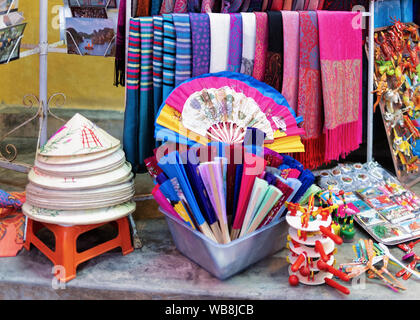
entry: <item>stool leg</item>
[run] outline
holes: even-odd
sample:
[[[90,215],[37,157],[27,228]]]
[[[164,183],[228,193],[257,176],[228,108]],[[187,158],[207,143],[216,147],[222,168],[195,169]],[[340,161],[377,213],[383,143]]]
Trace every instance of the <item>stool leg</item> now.
[[[29,251],[30,251],[31,243],[33,235],[33,220],[29,218],[27,219],[26,234],[26,239],[24,244],[24,248]]]
[[[76,241],[79,234],[77,228],[69,227],[60,227],[56,235],[56,261],[54,262],[56,266],[60,265],[60,266],[64,267],[64,274],[59,272],[57,276],[58,279],[65,282],[72,280],[76,277],[76,272],[77,264],[75,254],[76,256]]]
[[[122,218],[117,221],[118,225],[119,239],[120,237],[122,253],[124,255],[130,254],[129,253],[133,252],[134,249],[131,242],[131,237],[130,230],[127,217],[123,217],[125,218]]]

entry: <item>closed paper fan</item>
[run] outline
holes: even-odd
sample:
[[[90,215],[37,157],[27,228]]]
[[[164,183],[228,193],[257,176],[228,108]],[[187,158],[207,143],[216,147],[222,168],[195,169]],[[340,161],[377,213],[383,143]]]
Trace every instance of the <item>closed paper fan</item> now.
[[[163,104],[157,117],[155,135],[157,140],[171,141],[191,145],[195,143],[207,144],[212,141],[218,141],[230,144],[243,143],[247,128],[255,128],[264,133],[264,140],[265,146],[277,152],[304,152],[304,147],[299,138],[305,131],[297,125],[303,120],[298,118],[285,99],[280,93],[271,87],[249,76],[231,72],[223,72],[214,74],[208,74],[187,80],[174,89]]]

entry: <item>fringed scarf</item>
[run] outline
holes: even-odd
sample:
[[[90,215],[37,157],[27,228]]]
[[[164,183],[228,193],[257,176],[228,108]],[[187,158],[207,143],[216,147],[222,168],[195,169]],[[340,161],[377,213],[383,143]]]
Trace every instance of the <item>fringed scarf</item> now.
[[[126,0],[121,0],[119,10],[118,16],[117,31],[116,44],[115,65],[114,84],[117,88],[120,85],[125,87],[125,50],[126,44],[125,46],[126,24]]]
[[[271,11],[267,13],[268,17],[268,28],[269,32],[267,57],[267,61],[265,73],[264,82],[279,91],[283,90],[282,89],[283,65],[283,25],[282,16],[281,12]]]
[[[253,13],[241,13],[243,24],[243,31],[242,54],[242,58],[240,68],[240,72],[244,74],[251,75],[253,74],[255,60],[256,38],[256,15]]]
[[[234,13],[238,12],[241,6],[242,2],[242,0],[222,0],[221,11],[221,13]]]
[[[409,22],[413,22],[414,18],[413,12],[414,12],[413,0],[401,0],[401,6],[402,22],[406,23]]]
[[[228,59],[229,43],[230,18],[228,14],[213,13],[209,13],[210,23],[211,54],[210,57],[210,73],[213,73],[227,70]]]
[[[284,0],[283,9],[284,10],[291,11],[293,6],[293,0]]]
[[[275,11],[279,11],[283,10],[284,0],[273,0],[272,5],[270,9],[270,10]]]
[[[176,44],[176,38],[172,15],[168,14],[164,14],[163,17],[163,75],[162,80],[163,78],[162,100],[165,100],[174,87],[175,79],[175,66]]]
[[[262,0],[251,0],[247,11],[250,12],[260,12],[262,8]]]
[[[150,15],[152,16],[159,15],[160,9],[161,9],[162,1],[163,0],[152,0],[151,2]]]
[[[242,52],[243,34],[243,30],[242,15],[239,13],[230,14],[230,23],[229,46],[228,66],[227,70],[234,72],[239,72],[241,68]]]
[[[212,12],[215,1],[216,0],[202,0],[201,11],[203,13],[210,13]]]
[[[154,107],[154,118],[156,119],[158,111],[162,103],[162,91],[163,57],[163,20],[162,16],[154,16],[153,19],[154,34],[153,35],[153,71]]]
[[[253,14],[255,14],[256,20],[256,29],[255,52],[254,65],[253,72],[252,76],[258,80],[263,81],[265,76],[266,63],[266,59],[268,44],[268,22],[267,13],[263,12],[257,12]]]
[[[150,15],[150,1],[152,0],[141,0],[138,2],[137,11],[137,17],[148,16]]]
[[[186,13],[187,11],[187,0],[175,0],[174,9],[173,13]]]
[[[188,14],[174,14],[173,18],[176,34],[176,54],[175,77],[175,86],[188,79],[191,78],[192,70],[192,56],[191,35],[190,20]]]
[[[355,27],[353,22],[360,13],[354,12],[338,12],[318,11],[320,53],[325,122],[324,129],[326,140],[326,161],[336,160],[347,155],[358,148],[362,138],[362,29]]]
[[[136,18],[130,20],[127,58],[127,78],[126,82],[127,96],[124,118],[123,141],[123,149],[124,149],[127,161],[131,163],[133,172],[137,172],[139,163],[138,158],[138,129],[139,107],[140,70],[140,21]]]
[[[316,11],[318,7],[319,3],[319,0],[310,0],[308,4],[307,10],[310,11]]]
[[[282,11],[283,22],[284,50],[287,54],[284,55],[283,84],[282,93],[288,102],[291,108],[296,112],[297,110],[298,91],[299,81],[299,13],[294,11]]]
[[[173,13],[175,4],[175,0],[163,0],[160,12],[161,15],[166,14]]]
[[[201,10],[201,1],[199,0],[188,0],[187,4],[188,12],[191,13],[199,13]]]
[[[303,126],[305,133],[302,137],[302,141],[305,147],[305,153],[295,153],[295,159],[302,163],[306,168],[311,169],[315,168],[324,163],[325,153],[325,148],[324,137],[322,133],[323,123],[322,92],[319,56],[318,26],[316,13],[312,11],[307,12],[301,11],[299,14],[300,42],[299,49],[299,81],[298,100],[297,115],[303,117],[304,121]]]
[[[293,6],[293,11],[299,11],[304,10],[305,0],[295,0]]]
[[[153,148],[155,147],[155,143],[152,137],[154,136],[154,117],[153,94],[153,81],[152,72],[153,68],[152,64],[153,40],[153,17],[140,17],[140,24],[141,56],[140,67],[141,71],[140,78],[140,106],[139,129],[139,172],[146,172],[146,168],[144,162],[145,159],[153,155]]]
[[[321,0],[322,4],[323,4],[322,8],[323,10],[336,11],[351,11],[354,6],[359,5],[363,6],[367,11],[369,7],[369,0]],[[384,2],[388,2],[388,0],[387,1]]]
[[[209,72],[210,64],[210,22],[208,14],[202,14],[190,13],[190,20],[192,39],[192,51],[193,57],[192,72],[192,76],[195,77]]]

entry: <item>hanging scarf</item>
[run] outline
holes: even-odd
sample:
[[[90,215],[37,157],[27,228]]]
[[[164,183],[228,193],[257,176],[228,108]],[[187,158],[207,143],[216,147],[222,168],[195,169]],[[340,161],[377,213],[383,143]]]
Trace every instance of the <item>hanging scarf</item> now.
[[[166,14],[173,13],[175,4],[175,0],[163,0],[160,12],[161,15]]]
[[[284,50],[287,54],[284,55],[283,84],[282,93],[288,102],[291,108],[296,112],[297,110],[298,91],[299,81],[299,13],[294,11],[282,11],[284,43]]]
[[[230,19],[229,15],[225,14],[215,13],[209,13],[210,23],[210,27],[211,31],[210,34],[211,44],[210,67],[210,73],[213,73],[227,70],[228,59],[229,43],[229,39]]]
[[[150,15],[150,7],[151,3],[149,2],[152,0],[141,0],[138,2],[137,11],[137,17],[148,16]]]
[[[210,64],[210,22],[208,14],[200,14],[190,13],[190,19],[192,39],[192,49],[193,57],[192,72],[192,76],[195,77],[209,72]]]
[[[401,9],[402,19],[401,21],[405,23],[409,22],[413,22],[414,18],[413,12],[414,12],[413,0],[401,0]]]
[[[137,172],[139,163],[138,158],[138,129],[139,107],[140,70],[140,21],[136,18],[130,19],[128,46],[127,59],[127,73],[126,88],[127,92],[126,105],[124,117],[123,142],[123,147],[127,161],[131,163],[133,172]]]
[[[188,79],[191,78],[192,70],[192,56],[191,37],[190,20],[188,14],[174,14],[173,18],[176,34],[176,53],[175,76],[175,86]]]
[[[322,10],[324,6],[324,1],[326,0],[319,0],[319,4],[318,5],[317,10]]]
[[[267,62],[266,66],[264,82],[279,91],[283,90],[282,89],[283,65],[283,27],[282,16],[281,12],[271,11],[267,13],[268,17],[268,26],[269,32],[267,58]]]
[[[308,11],[316,11],[318,7],[319,3],[319,0],[310,0],[307,8]]]
[[[153,70],[154,106],[154,118],[156,119],[157,114],[160,107],[162,103],[162,81],[163,59],[163,20],[162,16],[153,16],[153,25],[154,29],[153,36]]]
[[[284,0],[283,9],[284,10],[291,11],[293,6],[293,0]]]
[[[244,74],[251,75],[253,74],[255,57],[256,39],[256,15],[253,13],[241,13],[242,18],[243,22],[243,32],[242,55],[241,65],[240,68],[240,72]]]
[[[234,72],[239,72],[241,68],[242,52],[243,33],[242,29],[243,29],[242,17],[240,13],[230,14],[230,24],[229,43],[229,47],[228,66],[227,70]]]
[[[175,0],[174,9],[173,13],[186,13],[187,11],[187,0]]]
[[[201,12],[204,13],[210,13],[212,12],[215,1],[216,0],[202,0]]]
[[[188,12],[193,13],[199,13],[201,10],[201,1],[199,0],[188,0],[187,4]]]
[[[240,12],[247,12],[250,5],[251,0],[244,0],[242,5],[240,9]]]
[[[312,11],[306,12],[301,11],[299,14],[300,41],[299,48],[299,79],[298,100],[297,115],[303,117],[304,121],[303,126],[305,133],[302,137],[302,141],[305,146],[305,153],[299,153],[295,154],[295,159],[303,164],[305,168],[313,169],[324,163],[325,155],[325,148],[324,137],[322,133],[323,123],[322,95],[319,56],[318,25],[316,13]]]
[[[253,73],[252,76],[258,80],[263,81],[265,76],[266,62],[266,58],[268,46],[268,22],[267,13],[261,13],[257,12],[253,14],[255,14],[256,20],[256,28],[255,53]]]
[[[126,0],[121,0],[119,9],[118,18],[117,29],[116,46],[115,63],[115,67],[114,84],[117,88],[120,85],[125,87],[125,49],[126,43],[125,45],[126,23]]]
[[[221,13],[234,13],[238,12],[241,6],[242,2],[242,0],[222,0],[221,9]]]
[[[263,0],[261,11],[263,12],[267,11],[268,5],[269,5],[269,1],[267,0]]]
[[[161,9],[162,1],[163,0],[151,0],[150,15],[152,16],[159,15],[160,9]]]
[[[174,26],[173,22],[172,15],[168,14],[163,14],[163,77],[162,100],[165,100],[174,87],[175,79],[175,66],[176,44],[176,39]]]
[[[361,142],[362,134],[361,120],[362,116],[362,30],[354,28],[352,21],[360,13],[354,12],[336,12],[318,11],[320,52],[325,122],[324,131],[326,135],[326,160],[338,160],[340,156],[344,157],[358,148]]]
[[[295,0],[294,3],[293,7],[293,11],[299,11],[304,10],[304,8],[305,0]]]
[[[262,7],[262,0],[251,0],[247,11],[250,12],[260,12]]]
[[[139,172],[146,172],[146,168],[144,162],[145,159],[153,155],[153,150],[155,143],[152,137],[154,136],[154,117],[153,94],[153,81],[152,72],[153,68],[152,64],[153,44],[153,17],[140,17],[141,58],[140,91],[140,106],[139,129]]]
[[[323,2],[322,10],[337,11],[351,11],[354,6],[358,5],[362,6],[368,10],[369,8],[369,0],[322,0],[320,1]],[[376,6],[379,2],[379,1],[374,5]],[[383,2],[388,2],[388,0],[387,0]]]
[[[279,11],[283,10],[284,0],[273,0],[272,5],[270,10],[275,11]]]
[[[310,0],[305,0],[304,5],[304,9],[302,10],[307,11],[308,11],[309,1]]]

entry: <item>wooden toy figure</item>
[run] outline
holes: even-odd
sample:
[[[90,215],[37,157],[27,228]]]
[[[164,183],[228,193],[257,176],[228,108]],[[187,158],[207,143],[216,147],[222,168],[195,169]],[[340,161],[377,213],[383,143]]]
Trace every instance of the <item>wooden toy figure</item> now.
[[[319,285],[325,283],[334,288],[346,294],[350,293],[349,289],[341,285],[331,278],[335,276],[345,281],[349,281],[349,277],[344,273],[334,268],[333,266],[335,262],[334,255],[336,253],[335,244],[341,245],[343,240],[332,231],[332,219],[331,214],[334,207],[330,206],[322,208],[316,205],[313,197],[306,208],[292,203],[287,203],[288,213],[286,216],[286,220],[289,225],[289,231],[287,247],[290,251],[287,260],[290,264],[289,271],[289,282],[292,286],[296,286],[300,283],[308,285]]]

